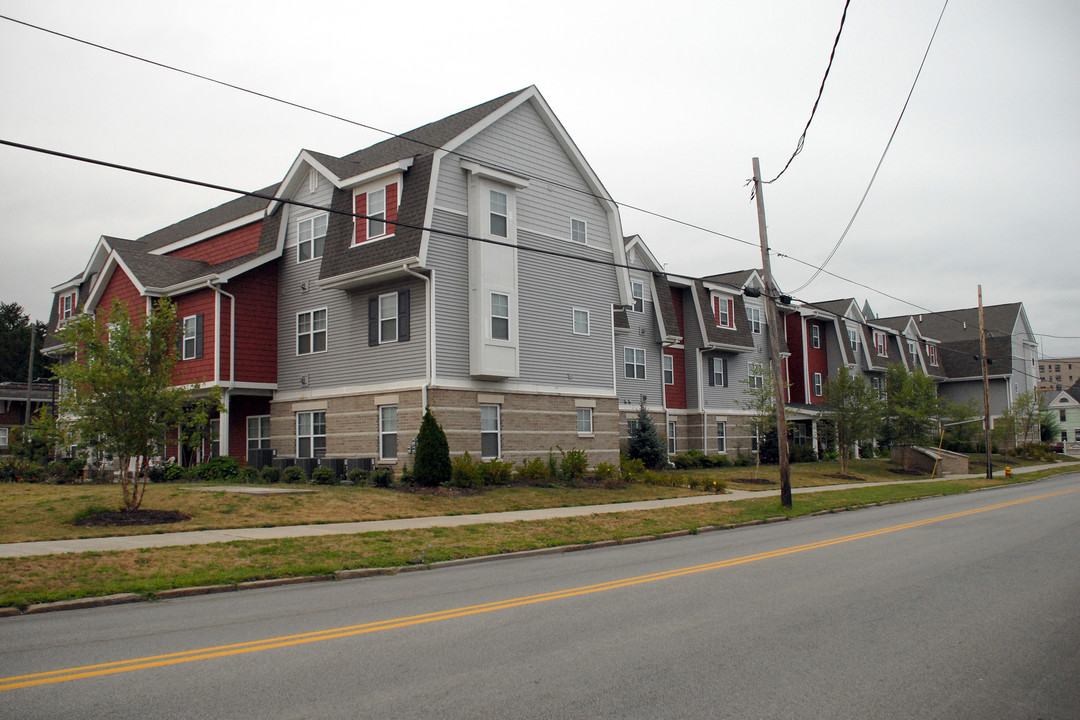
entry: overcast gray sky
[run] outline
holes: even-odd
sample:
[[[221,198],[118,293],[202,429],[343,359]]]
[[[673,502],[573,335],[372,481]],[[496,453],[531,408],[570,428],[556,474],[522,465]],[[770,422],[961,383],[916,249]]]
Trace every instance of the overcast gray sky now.
[[[756,0],[575,2],[297,2],[0,0],[1,14],[395,132],[403,132],[513,90],[536,84],[616,200],[736,238],[744,243],[623,208],[623,231],[640,234],[671,273],[702,275],[760,266],[756,210],[745,184],[757,155],[767,179],[783,168],[809,116],[843,12],[844,0]],[[985,305],[1023,301],[1045,356],[1079,356],[1080,261],[1080,4],[1072,0],[951,0],[902,123],[870,194],[827,271],[795,296],[812,302],[854,296],[881,316],[975,306],[980,283]],[[0,138],[234,187],[257,189],[280,180],[302,147],[341,156],[386,136],[0,20]],[[839,239],[869,182],[913,81],[945,0],[852,1],[828,84],[802,151],[785,175],[765,190],[774,275],[789,293],[806,281]],[[52,287],[81,271],[100,235],[136,238],[234,196],[0,146],[0,205],[4,258],[0,266],[0,300],[20,302],[35,319],[47,319]]]

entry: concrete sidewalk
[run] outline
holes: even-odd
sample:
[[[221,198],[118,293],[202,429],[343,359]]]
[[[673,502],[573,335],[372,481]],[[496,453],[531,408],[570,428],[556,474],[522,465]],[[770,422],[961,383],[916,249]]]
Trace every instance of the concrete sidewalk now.
[[[0,557],[25,557],[66,553],[95,552],[207,544],[236,541],[351,534],[384,531],[538,520],[657,509],[700,504],[779,496],[779,489],[764,491],[733,491],[722,494],[600,505],[549,508],[481,514],[425,517],[343,523],[211,530],[79,539],[0,544]],[[931,482],[942,478],[883,482],[865,482],[793,489],[793,495],[885,485]],[[1016,468],[1013,472],[1018,474],[1061,466],[1057,464]],[[943,479],[978,478],[985,474],[967,474]],[[1004,471],[995,470],[995,477]]]

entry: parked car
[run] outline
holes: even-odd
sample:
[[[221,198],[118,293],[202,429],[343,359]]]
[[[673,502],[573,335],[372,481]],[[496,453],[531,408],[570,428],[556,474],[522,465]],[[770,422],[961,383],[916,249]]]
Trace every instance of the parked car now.
[[[1055,453],[1065,453],[1065,441],[1059,441],[1050,444],[1051,450]]]

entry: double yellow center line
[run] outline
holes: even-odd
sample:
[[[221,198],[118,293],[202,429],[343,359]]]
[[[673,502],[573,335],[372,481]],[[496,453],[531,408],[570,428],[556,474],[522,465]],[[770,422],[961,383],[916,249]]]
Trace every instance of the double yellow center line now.
[[[0,692],[57,683],[237,655],[324,641],[407,627],[612,590],[771,559],[860,540],[1075,492],[1080,489],[1072,489],[1027,498],[816,542],[736,558],[596,584],[430,613],[261,640],[199,649],[101,664],[84,666],[0,679]]]

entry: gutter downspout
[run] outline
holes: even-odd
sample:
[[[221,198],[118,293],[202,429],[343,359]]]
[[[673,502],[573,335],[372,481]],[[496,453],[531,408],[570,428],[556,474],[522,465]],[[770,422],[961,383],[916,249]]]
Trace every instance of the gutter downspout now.
[[[426,305],[425,312],[426,325],[425,372],[425,381],[422,387],[422,407],[426,412],[428,405],[429,389],[432,383],[433,369],[434,327],[434,307],[432,295],[433,291],[431,280],[428,276],[411,270],[407,265],[403,265],[402,270],[407,274],[424,280]]]

